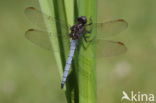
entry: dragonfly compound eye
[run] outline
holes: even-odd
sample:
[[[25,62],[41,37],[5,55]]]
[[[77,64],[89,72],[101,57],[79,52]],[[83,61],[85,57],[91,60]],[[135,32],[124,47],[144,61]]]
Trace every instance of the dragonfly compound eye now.
[[[80,16],[82,17],[78,17],[77,22],[85,24],[87,23],[87,18],[84,16]]]

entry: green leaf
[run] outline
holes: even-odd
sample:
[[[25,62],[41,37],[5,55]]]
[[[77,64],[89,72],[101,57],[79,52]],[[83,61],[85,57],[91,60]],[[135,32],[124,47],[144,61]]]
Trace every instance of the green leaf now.
[[[86,49],[82,48],[82,43],[78,42],[78,50],[75,54],[70,71],[70,72],[67,79],[65,90],[66,95],[68,103],[96,103],[96,61],[95,57],[96,55],[96,49],[95,45],[91,45]],[[39,0],[40,6],[41,6],[41,10],[48,15],[49,15],[58,19],[58,20],[62,20],[67,23],[71,25],[73,25],[75,20],[78,16],[85,16],[89,19],[90,18],[95,22],[96,22],[97,8],[97,1],[95,0],[64,0]],[[57,38],[59,39],[54,38],[50,38],[51,44],[52,44],[52,48],[57,48],[61,51],[64,51],[62,52],[54,52],[54,53],[59,70],[61,79],[62,79],[63,73],[63,69],[64,69],[68,54],[68,50],[64,47],[68,45],[62,41],[64,41],[63,39],[65,38]],[[47,20],[45,19],[46,26],[49,32],[53,34],[59,31],[63,33],[65,31],[60,29],[60,25],[54,24],[51,20]],[[96,35],[96,30],[93,30],[92,35]],[[81,56],[84,55],[86,56]]]
[[[86,49],[82,47],[84,46],[80,46],[79,55],[86,55],[84,56],[79,56],[77,57],[78,61],[77,60],[78,64],[77,73],[78,80],[79,96],[79,103],[97,103],[96,90],[96,46],[94,41],[93,45],[88,45],[90,46]],[[79,16],[85,16],[89,19],[88,20],[91,18],[93,22],[96,22],[97,14],[97,0],[78,0],[78,10]],[[96,31],[94,28],[91,35],[96,35]]]

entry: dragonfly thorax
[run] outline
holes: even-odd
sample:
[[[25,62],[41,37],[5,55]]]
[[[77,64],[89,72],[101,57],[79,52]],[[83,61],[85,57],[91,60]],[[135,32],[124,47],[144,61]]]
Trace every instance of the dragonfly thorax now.
[[[84,16],[79,17],[77,19],[77,23],[70,28],[71,31],[70,36],[73,40],[80,39],[78,38],[82,37],[83,33],[84,35],[85,29],[85,25],[87,22],[87,18]]]
[[[70,28],[71,31],[70,36],[73,40],[80,39],[78,38],[82,37],[82,35],[83,35],[85,30],[85,26],[82,24],[76,24]]]

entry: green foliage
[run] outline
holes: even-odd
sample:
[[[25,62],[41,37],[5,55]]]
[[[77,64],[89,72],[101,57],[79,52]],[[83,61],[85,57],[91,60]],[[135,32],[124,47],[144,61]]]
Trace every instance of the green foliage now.
[[[98,21],[101,22],[122,18],[126,20],[129,24],[128,29],[123,32],[118,36],[107,38],[110,40],[120,41],[124,42],[128,49],[126,54],[120,56],[116,56],[109,58],[97,59],[97,83],[98,103],[121,103],[122,91],[124,90],[129,93],[133,89],[136,93],[138,90],[143,93],[153,93],[156,89],[155,75],[156,69],[156,65],[154,61],[156,61],[156,57],[155,53],[156,49],[156,40],[155,31],[156,23],[156,11],[155,0],[115,0],[98,0]],[[57,64],[54,59],[53,52],[46,51],[39,47],[33,44],[24,37],[24,33],[27,29],[32,28],[35,26],[25,17],[24,13],[24,9],[37,3],[36,0],[0,0],[0,10],[1,14],[0,19],[0,33],[1,31],[0,40],[0,51],[1,49],[0,58],[0,103],[20,103],[18,102],[27,103],[66,103],[66,99],[63,92],[60,88],[60,83],[59,78],[61,78],[58,72],[58,65],[63,74],[63,66],[60,59],[60,64]],[[67,4],[66,8],[71,10],[71,13],[76,11],[75,6],[73,11],[69,5],[73,3],[68,0],[66,0],[65,5]],[[75,16],[68,14],[72,17],[67,17],[67,21],[72,25],[69,21]],[[76,80],[76,78],[72,78],[74,74],[71,74],[67,77]],[[76,69],[72,67],[72,70],[76,70]],[[51,3],[47,4],[51,6]],[[78,62],[75,61],[73,64]],[[85,71],[83,75],[85,76]],[[76,5],[75,1],[74,5]],[[48,13],[52,13],[51,11]],[[54,16],[53,14],[50,16]],[[78,16],[78,10],[77,13]]]
[[[96,53],[95,45],[91,45],[86,49],[85,49],[80,45],[83,43],[79,43],[78,46],[79,48],[73,61],[74,61],[70,72],[67,80],[66,95],[68,103],[96,103],[96,68],[95,51]],[[59,20],[63,19],[66,23],[73,24],[73,21],[79,16],[85,16],[89,19],[90,18],[94,21],[96,21],[97,9],[96,10],[97,1],[95,0],[89,0],[83,1],[85,0],[80,0],[77,2],[76,0],[72,1],[72,0],[64,2],[64,0],[40,0],[41,10],[42,8],[43,12],[47,13],[49,12],[51,16],[54,15]],[[60,51],[64,51],[65,52],[60,52],[60,57],[57,52],[56,54],[55,52],[55,56],[58,63],[59,71],[61,71],[61,76],[62,78],[63,67],[64,67],[66,62],[67,56],[69,50],[66,50],[64,47],[68,44],[64,44],[63,40],[62,39],[64,38],[58,38],[58,42],[52,38],[51,37],[51,42],[53,47],[56,48],[60,48]],[[57,31],[65,32],[62,30],[58,30],[60,25],[53,25],[52,21],[46,21],[47,27],[50,32]],[[96,34],[96,30],[94,30],[93,32],[94,36]],[[81,56],[81,55],[85,55],[86,56]],[[59,66],[60,64],[63,66]]]
[[[83,46],[79,47],[80,49],[78,55],[78,68],[76,69],[77,71],[78,79],[79,97],[79,103],[96,103],[96,70],[96,52],[95,42],[94,41],[93,45],[89,45],[89,47],[85,48]],[[78,3],[78,15],[81,16],[85,16],[88,18],[88,22],[90,18],[91,18],[93,22],[96,22],[97,12],[97,0],[79,0]],[[92,31],[92,35],[94,35],[96,34],[96,30],[95,29]],[[80,56],[83,55],[85,56]]]

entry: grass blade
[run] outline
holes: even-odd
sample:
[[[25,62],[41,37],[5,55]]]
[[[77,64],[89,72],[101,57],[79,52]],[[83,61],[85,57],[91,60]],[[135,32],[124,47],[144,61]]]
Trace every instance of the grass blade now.
[[[93,44],[95,45],[91,45],[86,49],[85,49],[81,46],[79,51],[79,55],[86,55],[84,56],[78,56],[78,67],[77,71],[78,79],[79,97],[79,103],[97,103],[96,90],[96,47],[94,42]],[[96,22],[97,14],[97,0],[78,0],[78,10],[79,16],[85,16],[89,19],[90,18],[94,21],[92,22]],[[94,35],[96,34],[96,30],[95,29],[92,31],[92,35]]]

